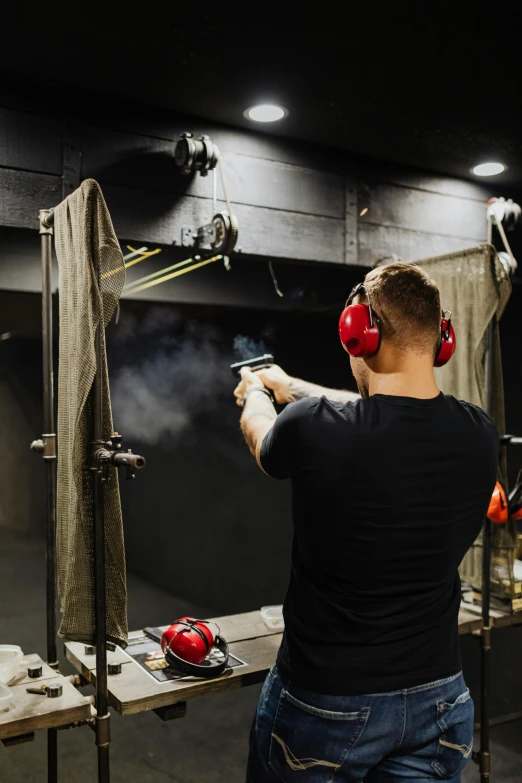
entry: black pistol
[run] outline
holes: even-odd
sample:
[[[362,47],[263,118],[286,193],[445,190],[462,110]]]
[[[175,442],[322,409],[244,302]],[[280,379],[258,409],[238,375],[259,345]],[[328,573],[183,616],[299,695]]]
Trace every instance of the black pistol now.
[[[264,355],[256,357],[232,364],[230,368],[235,377],[240,378],[241,368],[245,367],[249,367],[253,372],[270,367],[274,364],[274,357],[270,354],[264,354]]]

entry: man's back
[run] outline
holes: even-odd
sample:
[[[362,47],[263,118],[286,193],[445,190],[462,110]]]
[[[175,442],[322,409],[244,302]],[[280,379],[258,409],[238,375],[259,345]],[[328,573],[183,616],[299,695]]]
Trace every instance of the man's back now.
[[[457,567],[480,531],[495,481],[498,461],[498,433],[492,421],[479,408],[443,395],[430,400],[377,394],[353,403],[334,403],[323,397],[302,400],[287,407],[267,436],[261,452],[261,464],[268,474],[278,478],[292,477],[293,495],[294,539],[290,584],[285,604],[285,639],[278,664],[293,681],[313,691],[342,695],[393,691],[432,682],[461,671],[456,621],[461,596]]]

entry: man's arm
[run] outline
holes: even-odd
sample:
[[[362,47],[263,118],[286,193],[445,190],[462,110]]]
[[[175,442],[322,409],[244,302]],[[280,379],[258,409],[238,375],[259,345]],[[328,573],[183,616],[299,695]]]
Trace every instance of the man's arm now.
[[[249,393],[244,405],[240,421],[240,426],[246,442],[251,452],[255,457],[259,467],[263,470],[260,460],[261,447],[265,437],[272,427],[277,418],[277,414],[273,404],[267,394],[261,391],[254,390]],[[249,368],[243,368],[241,374],[241,381],[234,392],[238,406],[242,406],[245,393],[253,387],[260,385],[260,380]]]
[[[351,402],[359,399],[360,395],[352,391],[330,389],[289,376],[281,367],[274,365],[269,368],[257,371],[254,376],[267,388],[273,391],[276,401],[280,404],[293,402],[304,398],[325,396],[332,401],[343,402]]]

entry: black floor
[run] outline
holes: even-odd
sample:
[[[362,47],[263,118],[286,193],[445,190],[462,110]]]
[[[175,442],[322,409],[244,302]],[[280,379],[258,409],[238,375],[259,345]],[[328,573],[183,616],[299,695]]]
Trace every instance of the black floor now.
[[[163,724],[153,712],[121,719],[116,713],[112,718],[111,783],[164,783],[171,780],[180,783],[243,783],[248,733],[260,688],[256,686],[237,691],[211,696],[189,703],[186,718]],[[0,531],[0,642],[20,644],[26,653],[37,652],[45,658],[45,584],[43,547],[40,541],[18,540]],[[131,576],[129,582],[129,622],[131,628],[162,624],[187,612],[204,613],[205,608],[193,606]],[[93,734],[88,727],[59,732],[60,783],[96,783],[96,751]],[[0,783],[46,783],[46,741],[44,733],[39,733],[34,742],[7,749],[0,746]],[[492,728],[492,768],[491,783],[522,783],[522,721]],[[478,769],[470,763],[463,776],[463,782],[479,781]],[[69,673],[73,669],[64,661],[62,671]]]

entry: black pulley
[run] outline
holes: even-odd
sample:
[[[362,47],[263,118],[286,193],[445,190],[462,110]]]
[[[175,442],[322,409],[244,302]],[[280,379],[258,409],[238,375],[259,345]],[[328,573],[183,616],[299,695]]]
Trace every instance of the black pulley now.
[[[186,175],[192,173],[199,172],[202,176],[206,176],[208,172],[216,167],[220,155],[218,147],[213,143],[208,135],[202,135],[199,139],[195,139],[192,133],[183,133],[177,143],[175,151],[175,161],[178,166],[182,168],[182,173]]]
[[[215,214],[210,223],[198,229],[196,245],[200,250],[204,250],[209,247],[213,254],[228,256],[232,251],[236,244],[238,236],[238,222],[236,217],[225,212]]]
[[[212,247],[216,254],[225,255],[229,255],[235,247],[238,236],[238,222],[236,217],[225,212],[221,213],[217,213],[213,218],[212,223],[215,228],[215,235]]]

